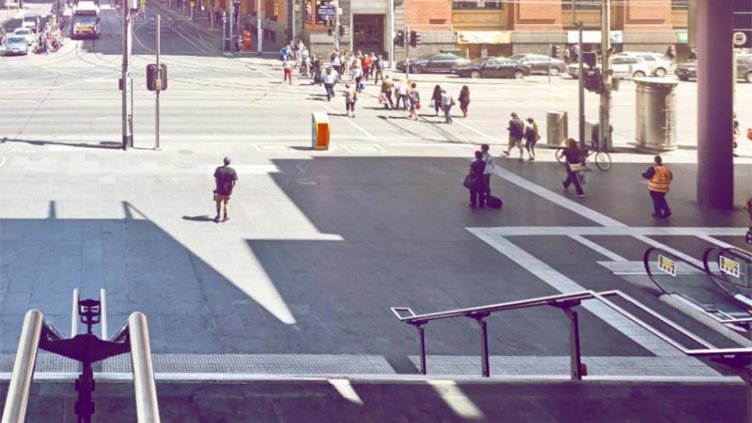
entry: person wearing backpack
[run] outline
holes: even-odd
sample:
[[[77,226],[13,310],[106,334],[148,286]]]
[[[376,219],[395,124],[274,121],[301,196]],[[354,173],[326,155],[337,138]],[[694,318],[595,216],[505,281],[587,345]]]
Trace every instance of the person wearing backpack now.
[[[505,156],[509,156],[512,148],[517,147],[519,150],[520,156],[518,160],[523,162],[523,150],[522,139],[524,135],[525,125],[523,121],[519,118],[517,114],[513,112],[508,126],[509,136],[508,150],[504,151]]]
[[[662,158],[657,155],[654,158],[654,164],[642,173],[642,177],[648,180],[648,187],[654,208],[654,212],[652,216],[658,218],[668,218],[672,213],[665,197],[670,187],[673,177],[672,173],[667,167],[662,164]]]

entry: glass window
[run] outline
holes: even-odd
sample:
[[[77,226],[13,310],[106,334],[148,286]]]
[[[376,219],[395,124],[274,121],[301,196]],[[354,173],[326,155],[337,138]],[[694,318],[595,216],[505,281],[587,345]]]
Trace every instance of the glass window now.
[[[452,5],[453,9],[457,10],[478,9],[502,9],[503,0],[453,0]]]
[[[563,9],[568,10],[572,10],[573,6],[577,10],[600,10],[601,8],[602,0],[562,0],[563,4]]]
[[[671,5],[673,9],[687,9],[689,6],[689,0],[671,0]]]

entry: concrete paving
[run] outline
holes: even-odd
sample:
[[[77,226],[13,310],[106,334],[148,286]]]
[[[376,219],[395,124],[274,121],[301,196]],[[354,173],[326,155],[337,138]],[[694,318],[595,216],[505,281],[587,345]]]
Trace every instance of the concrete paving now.
[[[436,82],[456,92],[463,83],[473,91],[470,117],[446,126],[424,108],[419,122],[407,121],[403,112],[378,108],[373,85],[361,96],[355,119],[342,117],[343,99],[322,100],[323,89],[297,77],[294,85],[282,85],[278,60],[222,56],[215,33],[159,6],[164,13],[162,50],[171,80],[162,96],[161,151],[154,151],[154,95],[143,90],[143,69],[153,58],[155,28],[152,13],[135,25],[136,120],[135,149],[120,151],[119,32],[121,14],[111,7],[103,8],[104,35],[99,41],[69,41],[59,53],[0,59],[0,136],[0,374],[10,371],[25,310],[37,308],[64,333],[70,326],[71,290],[78,287],[85,298],[107,289],[110,333],[135,309],[147,314],[157,375],[165,385],[179,376],[193,381],[252,374],[261,377],[417,376],[419,347],[417,330],[395,319],[388,307],[408,306],[421,313],[579,291],[619,289],[721,348],[737,344],[657,298],[660,292],[643,274],[624,274],[624,269],[639,269],[644,249],[655,245],[696,261],[708,247],[732,245],[750,250],[742,239],[749,222],[745,210],[715,211],[696,205],[695,92],[694,83],[678,84],[680,148],[663,156],[676,177],[668,198],[674,213],[669,220],[654,220],[646,186],[640,175],[653,158],[627,149],[634,138],[633,88],[627,83],[615,98],[616,139],[621,148],[609,172],[588,172],[585,199],[561,191],[562,169],[551,150],[540,149],[535,163],[501,158],[507,116],[512,110],[544,120],[546,110],[576,110],[574,83],[564,78],[548,83],[546,79],[469,81],[438,75],[416,76],[424,98]],[[669,398],[686,388],[617,387],[616,399],[598,398],[598,389],[576,384],[562,389],[587,390],[589,415],[548,396],[546,387],[533,387],[535,400],[500,384],[490,397],[509,397],[508,402],[477,401],[488,422],[503,411],[527,421],[603,421],[623,414],[622,405],[638,402],[660,421],[714,421],[709,412],[734,422],[742,411],[726,406],[740,388],[720,385],[733,372],[716,364],[689,358],[605,308],[588,303],[579,306],[583,355],[592,379],[645,378],[676,381],[691,378],[713,385],[706,398],[692,392],[671,407],[654,402],[647,393]],[[509,312],[488,318],[493,381],[514,377],[563,378],[568,374],[569,323],[560,309],[543,308]],[[480,330],[473,320],[434,321],[426,327],[429,374],[474,377],[479,374]],[[480,142],[489,142],[497,164],[491,187],[506,202],[502,210],[471,210],[461,181]],[[231,204],[231,221],[214,224],[212,173],[227,154],[240,176]],[[752,144],[744,140],[734,167],[737,204],[752,194]],[[329,151],[310,150],[310,115],[314,110],[328,113],[333,133]],[[38,368],[44,374],[76,372],[73,363],[43,355]],[[123,377],[129,372],[127,356],[101,363],[96,372]],[[744,129],[750,107],[749,85],[739,85],[737,100]],[[340,421],[353,421],[356,415],[380,421],[377,410],[344,410]],[[166,396],[175,395],[177,417],[189,391],[165,387]],[[61,391],[43,384],[61,410],[71,406]],[[399,405],[394,410],[414,410],[388,421],[412,420],[425,409]],[[299,414],[278,409],[267,421],[290,421]],[[247,402],[264,422],[267,404]],[[462,421],[444,409],[434,421]],[[208,400],[190,412],[207,413],[215,404]],[[324,422],[331,404],[314,403]],[[307,398],[323,395],[296,388],[285,388]],[[244,402],[229,394],[223,406]],[[594,116],[596,102],[588,100],[588,113]],[[202,421],[238,421],[226,416]],[[419,396],[420,408],[433,402]]]
[[[341,380],[263,381],[242,384],[216,383],[200,385],[172,383],[159,385],[160,411],[163,421],[192,423],[247,422],[281,423],[302,421],[317,422],[408,422],[412,423],[499,422],[631,422],[640,421],[663,422],[744,422],[744,387],[737,385],[634,383],[611,383],[573,384],[558,382],[541,383],[531,382],[484,383],[441,380],[394,382],[359,380],[349,381]],[[76,421],[73,412],[75,397],[71,385],[45,384],[35,387],[29,406],[29,420],[37,422],[50,421],[65,423]],[[122,383],[98,382],[95,395],[97,420],[116,423],[136,421],[132,387]],[[0,395],[5,396],[6,386],[0,384]]]

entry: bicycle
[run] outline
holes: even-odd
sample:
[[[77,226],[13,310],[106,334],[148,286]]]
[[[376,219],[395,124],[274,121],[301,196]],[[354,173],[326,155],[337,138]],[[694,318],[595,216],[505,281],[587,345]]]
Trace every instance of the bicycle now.
[[[591,155],[595,154],[594,160],[597,168],[603,172],[607,171],[611,168],[612,162],[611,156],[606,149],[601,150],[596,141],[592,141],[591,144],[590,149],[586,149],[585,165],[586,167],[587,160]],[[564,149],[560,147],[555,154],[556,160],[561,164],[565,164]]]

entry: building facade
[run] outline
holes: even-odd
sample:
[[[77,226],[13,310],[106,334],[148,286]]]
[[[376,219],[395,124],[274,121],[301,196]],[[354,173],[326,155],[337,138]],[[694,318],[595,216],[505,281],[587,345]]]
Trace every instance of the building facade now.
[[[577,24],[582,22],[586,49],[594,49],[600,42],[601,0],[394,0],[394,31],[404,31],[407,27],[422,34],[422,44],[410,52],[410,56],[449,50],[471,58],[485,56],[506,56],[522,53],[548,53],[551,45],[563,46],[576,43],[578,38]],[[688,0],[621,0],[612,2],[612,43],[617,51],[653,51],[664,52],[669,45],[674,45],[680,57],[687,54]],[[328,55],[334,48],[334,37],[329,32],[332,17],[327,15],[326,9],[331,9],[332,0],[261,0],[265,41],[280,47],[294,37],[303,39],[315,54]],[[341,10],[340,23],[347,27],[347,33],[340,39],[340,49],[379,53],[386,57],[394,35],[389,33],[389,0],[338,0]],[[256,0],[241,0],[241,13],[255,30]],[[406,50],[399,45],[395,50],[395,59],[400,60],[405,58]]]

